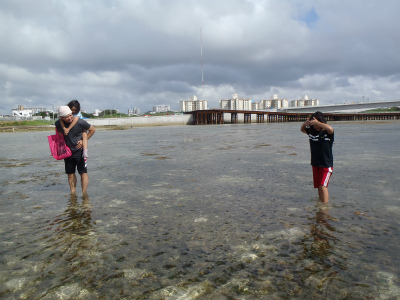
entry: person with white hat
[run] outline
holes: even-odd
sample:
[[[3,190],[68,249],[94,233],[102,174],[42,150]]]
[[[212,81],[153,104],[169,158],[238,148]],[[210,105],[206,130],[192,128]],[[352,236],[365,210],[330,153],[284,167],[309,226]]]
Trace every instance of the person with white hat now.
[[[60,106],[58,109],[58,116],[60,119],[55,122],[56,130],[58,134],[63,134],[66,143],[70,148],[72,152],[72,156],[68,158],[64,159],[65,165],[65,171],[68,176],[68,180],[71,192],[74,196],[76,193],[77,178],[75,174],[77,170],[81,177],[82,194],[87,197],[87,191],[89,180],[87,172],[87,159],[82,154],[83,150],[82,139],[82,133],[87,131],[87,140],[95,133],[96,129],[83,119],[79,119],[77,123],[71,129],[67,135],[65,135],[60,120],[63,120],[65,127],[69,127],[73,120],[72,110],[67,106]]]

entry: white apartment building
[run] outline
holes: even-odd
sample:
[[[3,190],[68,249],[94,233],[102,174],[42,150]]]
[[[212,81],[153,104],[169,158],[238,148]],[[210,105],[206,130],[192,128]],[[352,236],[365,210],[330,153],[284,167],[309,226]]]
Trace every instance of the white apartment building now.
[[[289,100],[287,99],[281,99],[281,108],[288,108],[289,106]]]
[[[180,111],[183,112],[187,112],[199,110],[206,110],[208,109],[208,105],[207,100],[198,100],[196,96],[195,95],[191,97],[190,100],[186,100],[180,101]]]
[[[141,111],[140,110],[139,108],[133,107],[131,108],[129,108],[128,111],[128,115],[131,116],[135,115],[139,115]]]
[[[317,99],[308,99],[310,100],[305,100],[304,102],[304,106],[319,106],[319,100]]]
[[[280,99],[277,94],[275,94],[271,96],[271,99],[259,100],[258,110],[275,109],[287,108],[289,106],[289,102],[288,99]]]
[[[281,107],[281,102],[278,98],[277,100],[272,100],[271,103],[271,108],[274,109],[280,109]]]
[[[297,107],[314,106],[319,106],[319,100],[317,99],[309,99],[307,95],[305,95],[299,100],[294,100],[290,101],[290,107]]]
[[[239,98],[237,94],[233,94],[233,95],[232,99],[223,99],[219,101],[219,108],[225,110],[252,110],[252,100],[250,99]]]
[[[290,107],[304,107],[304,100],[291,100],[290,103]]]
[[[259,105],[259,109],[261,110],[270,109],[272,105],[272,100],[260,100]]]
[[[153,107],[153,112],[166,112],[171,111],[170,106],[171,105],[158,105]]]

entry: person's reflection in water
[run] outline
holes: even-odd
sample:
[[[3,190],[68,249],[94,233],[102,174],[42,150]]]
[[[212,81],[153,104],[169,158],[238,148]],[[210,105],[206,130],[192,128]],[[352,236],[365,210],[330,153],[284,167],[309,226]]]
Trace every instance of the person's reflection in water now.
[[[315,223],[311,225],[311,234],[314,240],[312,244],[310,249],[311,253],[321,258],[321,259],[325,259],[330,253],[331,248],[333,243],[335,243],[336,237],[332,234],[335,232],[335,228],[327,221],[331,220],[335,220],[329,215],[329,209],[326,207],[321,207],[316,213],[315,219]]]
[[[341,280],[340,275],[346,268],[346,258],[340,248],[340,239],[336,236],[339,234],[335,229],[334,225],[338,220],[330,215],[329,207],[323,204],[318,205],[314,214],[308,218],[308,224],[310,228],[310,234],[305,235],[301,242],[303,250],[297,258],[296,265],[299,266],[299,276],[303,290],[304,297],[308,299],[309,293],[314,293],[315,298],[322,297],[329,300],[335,296],[330,293],[337,291],[334,289],[330,289],[333,280]]]
[[[75,233],[75,234],[79,234],[83,235],[87,233],[92,230],[92,220],[91,216],[92,212],[88,194],[86,192],[82,198],[83,200],[81,206],[78,202],[76,195],[71,195],[68,207],[66,211],[67,220],[68,226],[66,226],[67,231],[71,231]]]
[[[53,227],[48,230],[53,229],[56,234],[58,239],[60,238],[65,239],[67,234],[77,234],[84,235],[92,231],[92,216],[91,206],[88,194],[86,194],[81,198],[83,199],[82,204],[79,204],[78,199],[76,195],[72,194],[69,199],[67,208],[63,214],[59,215],[50,223]]]
[[[318,207],[314,217],[309,217],[310,225],[310,234],[305,236],[302,241],[303,251],[299,258],[301,260],[305,259],[308,260],[310,259],[315,263],[310,266],[306,267],[306,269],[311,268],[310,270],[321,269],[328,270],[337,264],[337,256],[335,250],[335,246],[338,240],[335,236],[336,230],[332,224],[336,219],[330,216],[329,212],[329,208],[324,205],[323,206]]]
[[[346,258],[341,255],[341,251],[337,248],[337,244],[341,241],[337,238],[336,230],[332,223],[339,221],[330,215],[328,206],[323,205],[318,207],[314,217],[310,217],[310,235],[305,236],[302,242],[303,247],[303,251],[299,258],[303,265],[302,276],[305,284],[309,280],[319,280],[320,290],[324,293],[328,292],[330,284],[332,281],[341,271],[346,270]]]
[[[58,285],[59,282],[75,284],[81,289],[96,289],[98,280],[97,275],[105,270],[99,270],[103,267],[99,262],[99,256],[100,256],[98,239],[92,218],[92,212],[89,197],[86,193],[81,202],[75,195],[70,195],[68,206],[63,214],[55,217],[51,224],[51,233],[50,238],[46,240],[46,257],[44,258],[43,281],[47,277]],[[78,295],[79,291],[74,295]],[[71,298],[77,299],[71,296]]]

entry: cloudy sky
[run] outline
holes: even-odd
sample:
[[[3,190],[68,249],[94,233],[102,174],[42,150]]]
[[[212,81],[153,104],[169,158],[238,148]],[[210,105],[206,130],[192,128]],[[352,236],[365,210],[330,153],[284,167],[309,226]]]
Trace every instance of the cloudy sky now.
[[[0,114],[8,114],[19,104],[29,107],[43,107],[50,109],[77,98],[88,113],[97,109],[118,108],[122,113],[134,106],[146,112],[156,105],[170,105],[172,110],[179,110],[179,100],[188,100],[193,95],[208,100],[209,107],[217,108],[219,99],[230,99],[235,92],[242,98],[250,98],[257,102],[262,99],[270,99],[275,92],[280,98],[299,99],[305,94],[314,99],[319,99],[321,105],[336,103],[389,100],[400,100],[400,34],[398,20],[400,0],[334,0],[328,1],[312,0],[62,0],[0,0]],[[202,85],[202,60],[204,76]]]

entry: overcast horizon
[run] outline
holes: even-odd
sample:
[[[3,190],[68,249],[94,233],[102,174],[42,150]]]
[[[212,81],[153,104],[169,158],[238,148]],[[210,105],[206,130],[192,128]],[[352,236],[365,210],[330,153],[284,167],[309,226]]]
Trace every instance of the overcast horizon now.
[[[262,0],[234,0],[217,2],[208,0],[133,0],[69,1],[39,0],[1,0],[0,5],[0,33],[2,44],[0,51],[0,114],[8,114],[19,105],[50,109],[67,103],[73,99],[79,100],[83,109],[90,113],[97,109],[118,109],[125,114],[130,107],[136,107],[146,112],[156,105],[170,105],[172,110],[179,110],[179,100],[189,100],[194,94],[199,99],[207,99],[209,108],[218,108],[218,100],[231,98],[234,93],[257,102],[262,99],[270,99],[273,94],[291,100],[307,95],[311,99],[320,99],[320,105],[369,101],[387,101],[400,99],[400,66],[397,16],[400,9],[400,2],[395,0],[372,1]]]

